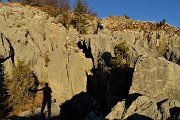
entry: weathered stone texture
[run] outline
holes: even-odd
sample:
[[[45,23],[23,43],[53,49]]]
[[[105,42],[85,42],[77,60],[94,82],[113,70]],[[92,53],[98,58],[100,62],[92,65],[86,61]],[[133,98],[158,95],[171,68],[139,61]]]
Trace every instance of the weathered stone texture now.
[[[133,93],[140,93],[147,96],[152,97],[158,96],[158,95],[162,94],[166,94],[171,98],[175,99],[180,100],[180,95],[179,97],[180,89],[179,90],[180,82],[180,76],[178,75],[180,71],[180,69],[179,65],[176,64],[168,61],[163,58],[158,57],[160,58],[147,57],[143,56],[139,58],[136,64],[133,76],[132,85],[130,92]]]
[[[57,99],[60,104],[64,102],[69,99],[76,94],[80,93],[82,91],[86,91],[86,75],[85,71],[89,71],[92,67],[91,59],[87,59],[81,52],[76,46],[76,41],[77,31],[71,28],[68,33],[61,23],[57,23],[57,20],[46,13],[39,10],[38,8],[29,6],[23,6],[16,3],[7,4],[6,5],[0,4],[0,29],[1,37],[0,44],[0,55],[7,57],[10,51],[8,41],[10,42],[14,50],[15,54],[15,65],[18,59],[24,60],[27,62],[38,78],[39,82],[49,82],[51,89],[52,87],[54,97]],[[11,58],[4,63],[6,71],[10,71],[12,64]]]

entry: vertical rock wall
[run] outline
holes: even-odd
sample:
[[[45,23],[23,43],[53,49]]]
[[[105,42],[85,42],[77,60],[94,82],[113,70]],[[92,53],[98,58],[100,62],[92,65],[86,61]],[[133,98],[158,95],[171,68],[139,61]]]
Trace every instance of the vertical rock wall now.
[[[46,13],[39,10],[35,7],[28,6],[23,6],[16,3],[11,4],[5,4],[7,5],[0,4],[0,34],[1,32],[0,41],[0,55],[5,57],[9,56],[10,49],[9,47],[9,43],[11,44],[14,50],[15,54],[14,58],[17,65],[17,59],[23,60],[28,63],[32,70],[36,75],[40,82],[49,82],[50,86],[53,91],[53,96],[57,99],[59,103],[62,103],[69,99],[76,94],[86,90],[86,75],[85,71],[92,69],[92,64],[91,59],[86,59],[82,51],[76,48],[76,38],[77,34],[76,30],[70,29],[68,33],[66,30],[55,18],[51,17]],[[10,71],[13,64],[11,59],[9,59],[3,63],[6,71]]]

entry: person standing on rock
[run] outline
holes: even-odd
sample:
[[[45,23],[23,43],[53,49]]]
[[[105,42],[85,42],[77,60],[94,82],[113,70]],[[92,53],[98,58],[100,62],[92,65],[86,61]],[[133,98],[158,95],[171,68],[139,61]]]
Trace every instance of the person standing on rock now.
[[[102,27],[101,23],[98,22],[97,28],[95,32],[95,34],[98,34],[98,30],[102,30],[103,29],[103,25]]]
[[[48,113],[48,118],[50,118],[51,112],[51,95],[52,91],[50,87],[49,88],[48,83],[45,83],[45,87],[43,87],[43,88],[36,91],[43,91],[43,96],[44,94],[43,99],[41,110],[41,116],[44,116],[44,110],[47,103]]]

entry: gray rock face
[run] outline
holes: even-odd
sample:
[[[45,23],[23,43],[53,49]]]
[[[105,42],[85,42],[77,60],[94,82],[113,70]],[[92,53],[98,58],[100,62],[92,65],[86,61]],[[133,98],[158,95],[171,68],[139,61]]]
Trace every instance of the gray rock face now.
[[[179,59],[179,49],[173,50],[179,46],[180,46],[179,42],[178,42],[180,37],[176,34],[170,35],[172,34],[166,34],[162,31],[144,31],[138,32],[140,31],[125,30],[121,31],[117,31],[103,30],[105,31],[100,31],[99,34],[91,35],[86,35],[81,38],[81,40],[85,40],[86,46],[86,47],[90,46],[93,57],[94,58],[95,66],[97,66],[97,62],[100,56],[105,52],[110,52],[113,57],[114,55],[114,47],[118,44],[122,42],[125,42],[129,48],[129,54],[131,57],[131,63],[133,67],[138,57],[142,55],[154,57],[162,57],[166,54],[165,52],[169,47],[170,52],[169,54],[173,53],[173,55],[169,55],[168,60],[173,59],[174,63],[178,63]]]
[[[118,44],[124,41],[125,41],[129,49],[130,63],[131,63],[130,68],[134,69],[136,65],[137,67],[138,62],[137,62],[141,56],[146,56],[156,60],[156,58],[163,59],[163,55],[164,53],[163,51],[167,48],[166,43],[169,43],[171,47],[172,46],[174,45],[168,40],[172,37],[169,35],[165,35],[165,33],[164,32],[156,31],[148,32],[144,31],[138,32],[140,31],[133,31],[129,30],[117,31],[103,30],[105,31],[99,31],[98,34],[92,35],[86,35],[81,38],[82,41],[84,39],[83,43],[87,49],[87,51],[90,51],[92,55],[94,62],[94,66],[98,69],[98,73],[100,77],[99,80],[102,87],[103,91],[106,91],[106,101],[108,105],[106,106],[110,106],[109,109],[114,103],[112,102],[119,97],[122,90],[125,94],[124,86],[126,86],[130,84],[128,82],[132,80],[133,81],[131,90],[134,86],[135,91],[136,90],[140,93],[138,90],[141,85],[140,82],[137,83],[138,87],[135,87],[137,85],[135,84],[136,80],[135,79],[141,79],[139,75],[135,76],[136,72],[136,70],[134,74],[133,79],[131,77],[131,80],[129,78],[130,75],[126,76],[118,74],[116,78],[109,78],[114,75],[108,75],[109,73],[104,71],[108,65],[108,64],[105,59],[111,59],[111,57],[114,57],[114,47]],[[165,69],[161,68],[162,67],[157,65],[167,66],[166,65],[167,60],[166,62],[165,58],[164,60],[154,64],[154,61],[150,62],[147,62],[147,63],[146,67],[149,68],[141,73],[145,78],[143,76],[142,80],[143,84],[147,85],[147,83],[143,80],[149,77],[150,78],[148,84],[152,84],[153,81],[154,83],[154,76],[158,77],[156,81],[159,81],[159,79],[166,79],[166,75],[162,75],[156,76],[156,71],[151,71],[151,67],[157,66],[157,72],[160,68],[161,74],[162,73],[166,72],[167,75],[169,75],[169,70],[172,69],[170,65],[167,69]],[[161,91],[159,87],[164,82],[159,82],[155,84],[158,89],[156,90],[159,92]],[[102,59],[103,65],[102,63],[102,70],[100,70],[101,68],[98,68],[99,63]],[[146,89],[150,90],[148,89],[150,88],[146,87],[141,89],[143,90]],[[172,81],[177,81],[179,79],[174,80],[172,77]],[[176,97],[178,92],[176,94],[172,94]],[[179,69],[178,65],[176,67]],[[159,33],[159,37],[157,37],[158,35]],[[148,91],[148,95],[150,91]],[[151,93],[152,95],[155,93]]]
[[[126,105],[123,103],[118,103],[117,107],[112,108],[118,110],[113,114],[114,110],[109,114],[113,113],[107,119],[119,119],[126,118],[130,119],[133,118],[140,119],[138,118],[145,119],[160,119],[160,118],[167,119],[167,116],[164,118],[158,109],[157,104],[156,106],[157,101],[152,101],[154,100],[150,99],[162,94],[166,96],[162,98],[174,99],[179,100],[179,82],[180,76],[178,75],[179,71],[179,67],[177,64],[170,62],[163,58],[164,52],[168,46],[175,46],[168,39],[173,37],[164,34],[163,31],[160,37],[156,37],[161,33],[155,31],[150,33],[130,31],[119,31],[111,33],[107,31],[103,31],[96,35],[86,36],[85,37],[86,48],[90,47],[96,68],[100,58],[101,58],[104,53],[109,53],[110,57],[114,56],[113,49],[115,45],[123,41],[125,41],[129,47],[129,53],[131,57],[132,61],[132,68],[135,68],[132,79],[132,84],[130,89],[130,93],[139,93],[145,96],[139,98],[137,103],[133,103],[126,115],[122,112],[122,108]],[[106,90],[106,98],[107,106],[112,107],[113,101],[117,96],[113,90],[119,86],[119,91],[123,90],[121,85],[127,85],[126,80],[127,82],[127,77],[123,78],[121,77],[117,79],[108,79],[107,75],[104,71],[104,73],[99,72],[101,84]],[[125,80],[119,85],[121,78]],[[103,66],[107,66],[106,61]],[[137,111],[135,110],[138,106],[139,108]],[[167,113],[162,114],[169,114],[169,112],[165,112]],[[175,54],[178,55],[177,51]],[[105,57],[109,58],[108,56]]]
[[[165,56],[166,59],[175,63],[179,65],[180,65],[180,47],[171,47],[167,49],[164,56]]]
[[[91,59],[87,59],[82,52],[82,51],[76,48],[76,38],[77,34],[76,30],[70,28],[68,32],[66,30],[55,18],[51,17],[46,13],[41,11],[34,7],[28,6],[23,6],[15,3],[4,5],[0,4],[0,40],[0,55],[5,56],[9,56],[10,52],[10,43],[13,48],[15,55],[14,54],[15,65],[18,59],[25,60],[29,65],[38,78],[39,82],[49,82],[51,88],[54,96],[60,104],[71,98],[74,95],[86,90],[86,75],[85,71],[89,71],[92,67]],[[6,71],[10,71],[12,66],[12,58],[3,63]]]
[[[132,86],[130,90],[130,93],[140,93],[147,96],[152,97],[153,97],[157,96],[161,94],[165,94],[170,98],[178,100],[180,100],[180,95],[179,97],[180,90],[179,85],[180,87],[180,76],[178,75],[180,71],[180,69],[179,65],[173,63],[166,60],[162,58],[145,57],[143,56],[139,58],[136,64],[135,69],[133,75]]]

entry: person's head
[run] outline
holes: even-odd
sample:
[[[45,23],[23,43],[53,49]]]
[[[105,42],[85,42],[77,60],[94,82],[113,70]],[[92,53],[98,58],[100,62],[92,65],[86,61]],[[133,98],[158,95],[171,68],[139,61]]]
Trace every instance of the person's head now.
[[[48,87],[48,83],[45,83],[45,86]]]

